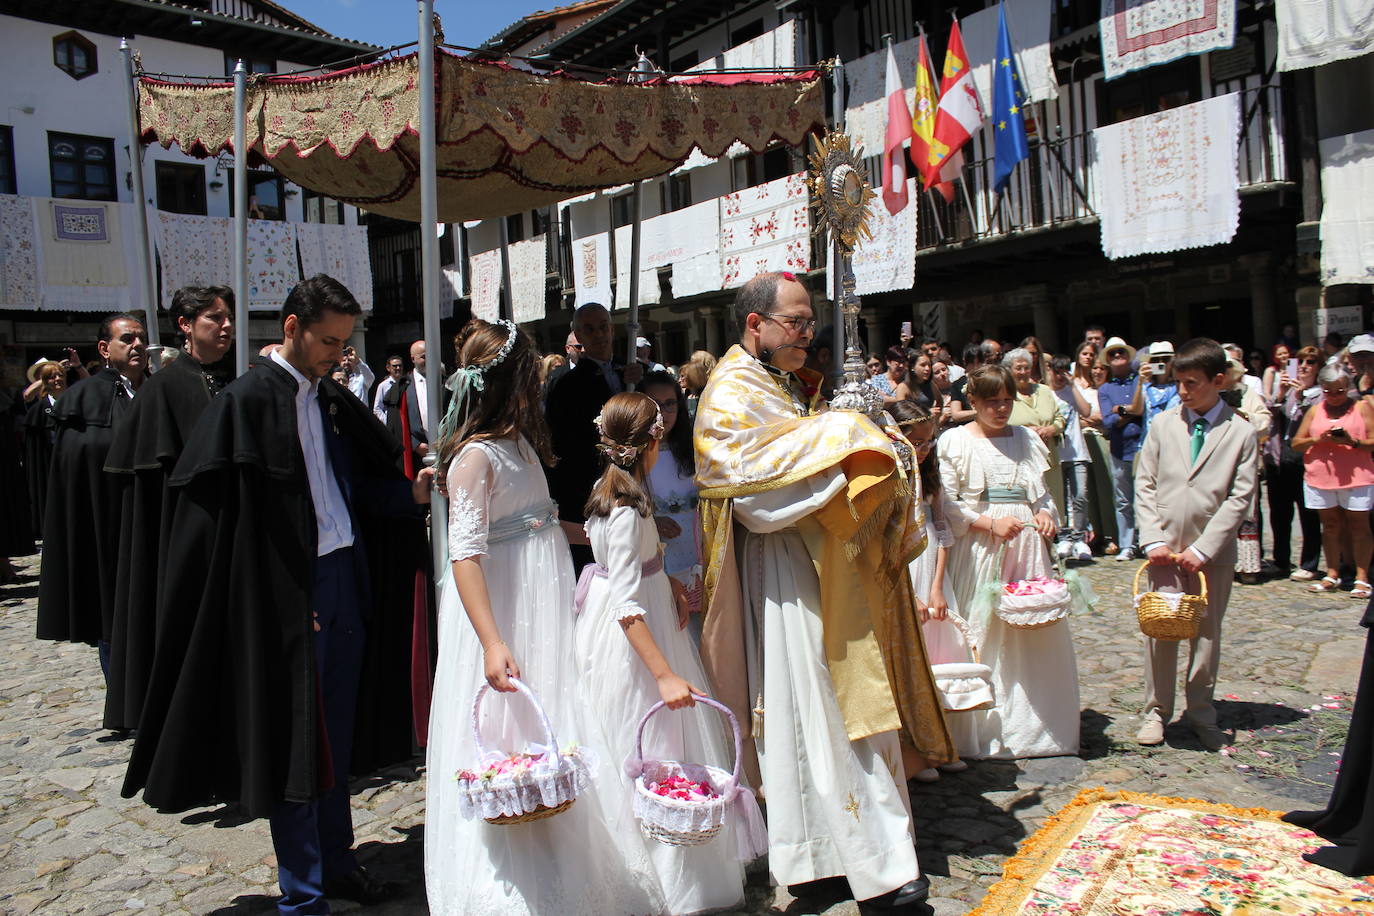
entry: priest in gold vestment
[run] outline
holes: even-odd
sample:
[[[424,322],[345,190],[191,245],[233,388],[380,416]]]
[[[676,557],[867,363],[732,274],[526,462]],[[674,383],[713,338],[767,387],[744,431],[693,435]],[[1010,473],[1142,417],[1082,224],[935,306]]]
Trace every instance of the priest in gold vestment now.
[[[819,393],[820,375],[803,367],[815,322],[808,289],[790,273],[758,275],[741,289],[734,308],[742,340],[721,359],[699,401],[694,436],[707,568],[702,655],[718,696],[733,709],[751,738],[749,767],[767,802],[770,870],[776,883],[796,886],[844,875],[862,913],[902,912],[926,896],[929,887],[917,863],[901,749],[903,740],[933,766],[955,757],[921,639],[906,565],[924,546],[916,480],[905,473],[888,435],[862,414],[829,410]]]

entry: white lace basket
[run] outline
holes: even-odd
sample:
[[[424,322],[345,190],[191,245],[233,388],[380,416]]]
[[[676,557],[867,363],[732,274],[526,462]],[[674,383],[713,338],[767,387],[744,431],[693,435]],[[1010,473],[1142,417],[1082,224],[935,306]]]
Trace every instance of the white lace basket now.
[[[645,728],[650,718],[667,706],[662,700],[651,707],[641,720],[637,732],[635,756],[625,762],[626,773],[634,779],[634,811],[646,836],[670,846],[694,846],[711,842],[721,831],[733,809],[744,817],[739,832],[741,861],[756,857],[766,849],[766,835],[758,836],[762,820],[752,791],[740,784],[742,741],[737,719],[726,706],[710,698],[697,695],[696,702],[710,706],[724,713],[731,726],[734,742],[734,768],[731,773],[708,765],[666,760],[644,759],[643,742]],[[675,775],[709,785],[716,794],[716,798],[684,800],[660,796],[649,788],[650,784]]]
[[[996,704],[991,667],[976,662],[956,662],[932,663],[930,667],[945,712],[961,712],[993,708]],[[949,611],[943,621],[958,630],[976,658],[976,648],[968,625],[959,614]]]
[[[545,712],[534,693],[519,679],[511,677],[510,682],[533,706],[543,731],[544,742],[542,759],[522,771],[498,774],[490,778],[464,779],[455,776],[459,785],[459,813],[466,819],[482,818],[493,825],[514,825],[553,816],[568,809],[588,783],[585,762],[579,749],[560,752],[554,732]],[[473,734],[480,770],[504,756],[488,749],[483,743],[480,727],[481,703],[491,687],[483,682],[474,699],[472,717]]]
[[[996,615],[1008,626],[1020,629],[1034,629],[1049,626],[1067,618],[1072,602],[1071,594],[1066,582],[1060,579],[1055,586],[1039,594],[1019,596],[1001,592],[996,609]]]

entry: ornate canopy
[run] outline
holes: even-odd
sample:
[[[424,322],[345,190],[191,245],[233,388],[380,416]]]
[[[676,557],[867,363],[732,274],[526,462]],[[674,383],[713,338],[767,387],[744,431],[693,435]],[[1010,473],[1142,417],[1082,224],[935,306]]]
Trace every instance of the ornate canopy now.
[[[825,129],[819,74],[728,74],[659,78],[646,83],[590,82],[558,74],[542,75],[444,52],[436,55],[436,110],[440,222],[499,217],[598,189],[664,174],[682,163],[696,146],[709,156],[720,156],[736,141],[757,152],[776,140],[800,146],[810,131]],[[417,53],[317,77],[270,76],[250,82],[247,95],[247,138],[250,151],[296,184],[374,212],[414,221],[419,216],[418,59]],[[170,83],[143,77],[138,84],[141,139],[208,157],[233,148],[233,91],[231,83]]]

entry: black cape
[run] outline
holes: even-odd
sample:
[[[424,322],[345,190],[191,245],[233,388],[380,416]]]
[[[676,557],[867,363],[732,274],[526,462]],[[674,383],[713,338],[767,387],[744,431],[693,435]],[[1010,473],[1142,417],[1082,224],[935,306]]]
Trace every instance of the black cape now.
[[[105,465],[120,491],[120,528],[104,725],[112,730],[136,728],[153,658],[158,587],[163,577],[161,558],[165,557],[174,501],[167,481],[199,416],[210,403],[212,386],[191,356],[180,356],[146,380],[110,446]],[[218,367],[207,367],[221,376],[213,386],[216,391],[227,381]]]
[[[30,525],[35,537],[42,537],[44,528],[44,515],[55,432],[55,425],[52,415],[56,405],[49,402],[46,396],[42,396],[28,407],[23,420],[22,458],[29,500]]]
[[[36,535],[32,527],[28,488],[22,460],[22,430],[25,413],[21,397],[17,391],[0,390],[0,519],[4,520],[0,525],[0,559],[29,555],[36,551],[34,539]]]
[[[56,428],[44,516],[43,547],[38,600],[38,638],[93,644],[109,639],[113,616],[119,528],[119,493],[114,481],[102,470],[114,433],[132,404],[120,382],[117,370],[106,368],[78,382],[57,398],[52,415]]]
[[[228,386],[203,412],[168,482],[176,494],[159,599],[155,655],[123,792],[127,798],[142,790],[147,804],[170,811],[237,800],[249,816],[268,816],[279,801],[307,801],[329,788],[334,778],[321,754],[322,733],[311,632],[311,603],[317,527],[296,426],[294,378],[266,359]],[[318,393],[329,420],[324,425],[334,469],[352,516],[361,604],[369,616],[353,756],[355,773],[398,762],[412,756],[408,675],[409,606],[376,606],[375,595],[394,593],[386,581],[372,587],[366,544],[385,539],[385,517],[419,517],[423,510],[409,501],[409,482],[394,469],[399,449],[372,413],[347,390],[325,378]],[[385,573],[412,584],[418,557]]]
[[[586,521],[584,509],[592,489],[603,468],[603,461],[596,447],[600,438],[593,421],[614,393],[602,374],[601,365],[585,357],[554,384],[547,397],[546,416],[550,430],[552,449],[558,460],[554,466],[545,468],[550,494],[557,504],[561,520],[579,524]],[[615,372],[623,377],[623,369],[616,365]]]
[[[1295,811],[1283,816],[1285,821],[1307,828],[1335,844],[1303,856],[1316,864],[1356,877],[1374,874],[1374,630],[1366,636],[1366,647],[1349,730],[1336,782],[1327,808],[1322,811]],[[1361,624],[1367,628],[1374,627],[1374,601],[1370,601]]]

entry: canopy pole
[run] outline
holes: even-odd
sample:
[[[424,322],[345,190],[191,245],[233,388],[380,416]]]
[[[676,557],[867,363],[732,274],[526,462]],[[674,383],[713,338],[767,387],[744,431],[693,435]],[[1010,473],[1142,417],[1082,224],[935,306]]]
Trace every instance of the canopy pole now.
[[[846,342],[843,335],[844,321],[842,279],[843,272],[839,240],[831,237],[833,274],[830,278],[832,290],[832,364],[831,371],[833,387],[838,388],[843,378]],[[846,128],[845,107],[845,78],[843,61],[837,56],[831,73],[833,106],[833,115],[837,131],[844,132]]]
[[[248,320],[249,300],[247,254],[248,207],[249,194],[247,169],[246,92],[247,70],[244,60],[239,58],[233,71],[235,123],[234,130],[234,208],[235,365],[236,375],[244,375],[248,370],[251,345]]]
[[[150,347],[161,347],[156,283],[149,239],[147,201],[144,188],[136,84],[136,74],[128,38],[121,38],[120,49],[126,72],[126,95],[131,140],[129,148],[132,188],[134,199],[134,222],[141,277],[134,290],[137,296],[141,284],[145,307],[147,342]]]
[[[511,283],[509,248],[509,235],[507,221],[508,217],[502,217],[497,220],[499,233],[502,278],[501,295],[498,301],[500,306],[500,317],[514,321],[514,312],[513,293]]]
[[[435,86],[436,78],[433,0],[418,0],[419,68],[420,88],[419,111],[420,194],[421,200],[420,228],[421,247],[423,320],[426,360],[425,376],[427,389],[426,422],[430,437],[430,450],[423,460],[427,466],[434,466],[438,459],[437,438],[441,420],[440,407],[444,381],[439,298],[440,267],[438,257],[437,216],[437,175]],[[435,576],[443,575],[447,554],[446,520],[447,514],[446,501],[436,488],[431,491],[431,545]]]
[[[630,201],[632,213],[631,240],[631,269],[629,279],[629,315],[626,327],[627,341],[627,356],[626,367],[633,365],[637,358],[636,340],[639,334],[639,299],[641,244],[641,182],[636,181],[634,185]],[[626,389],[633,391],[635,386],[627,382]]]

